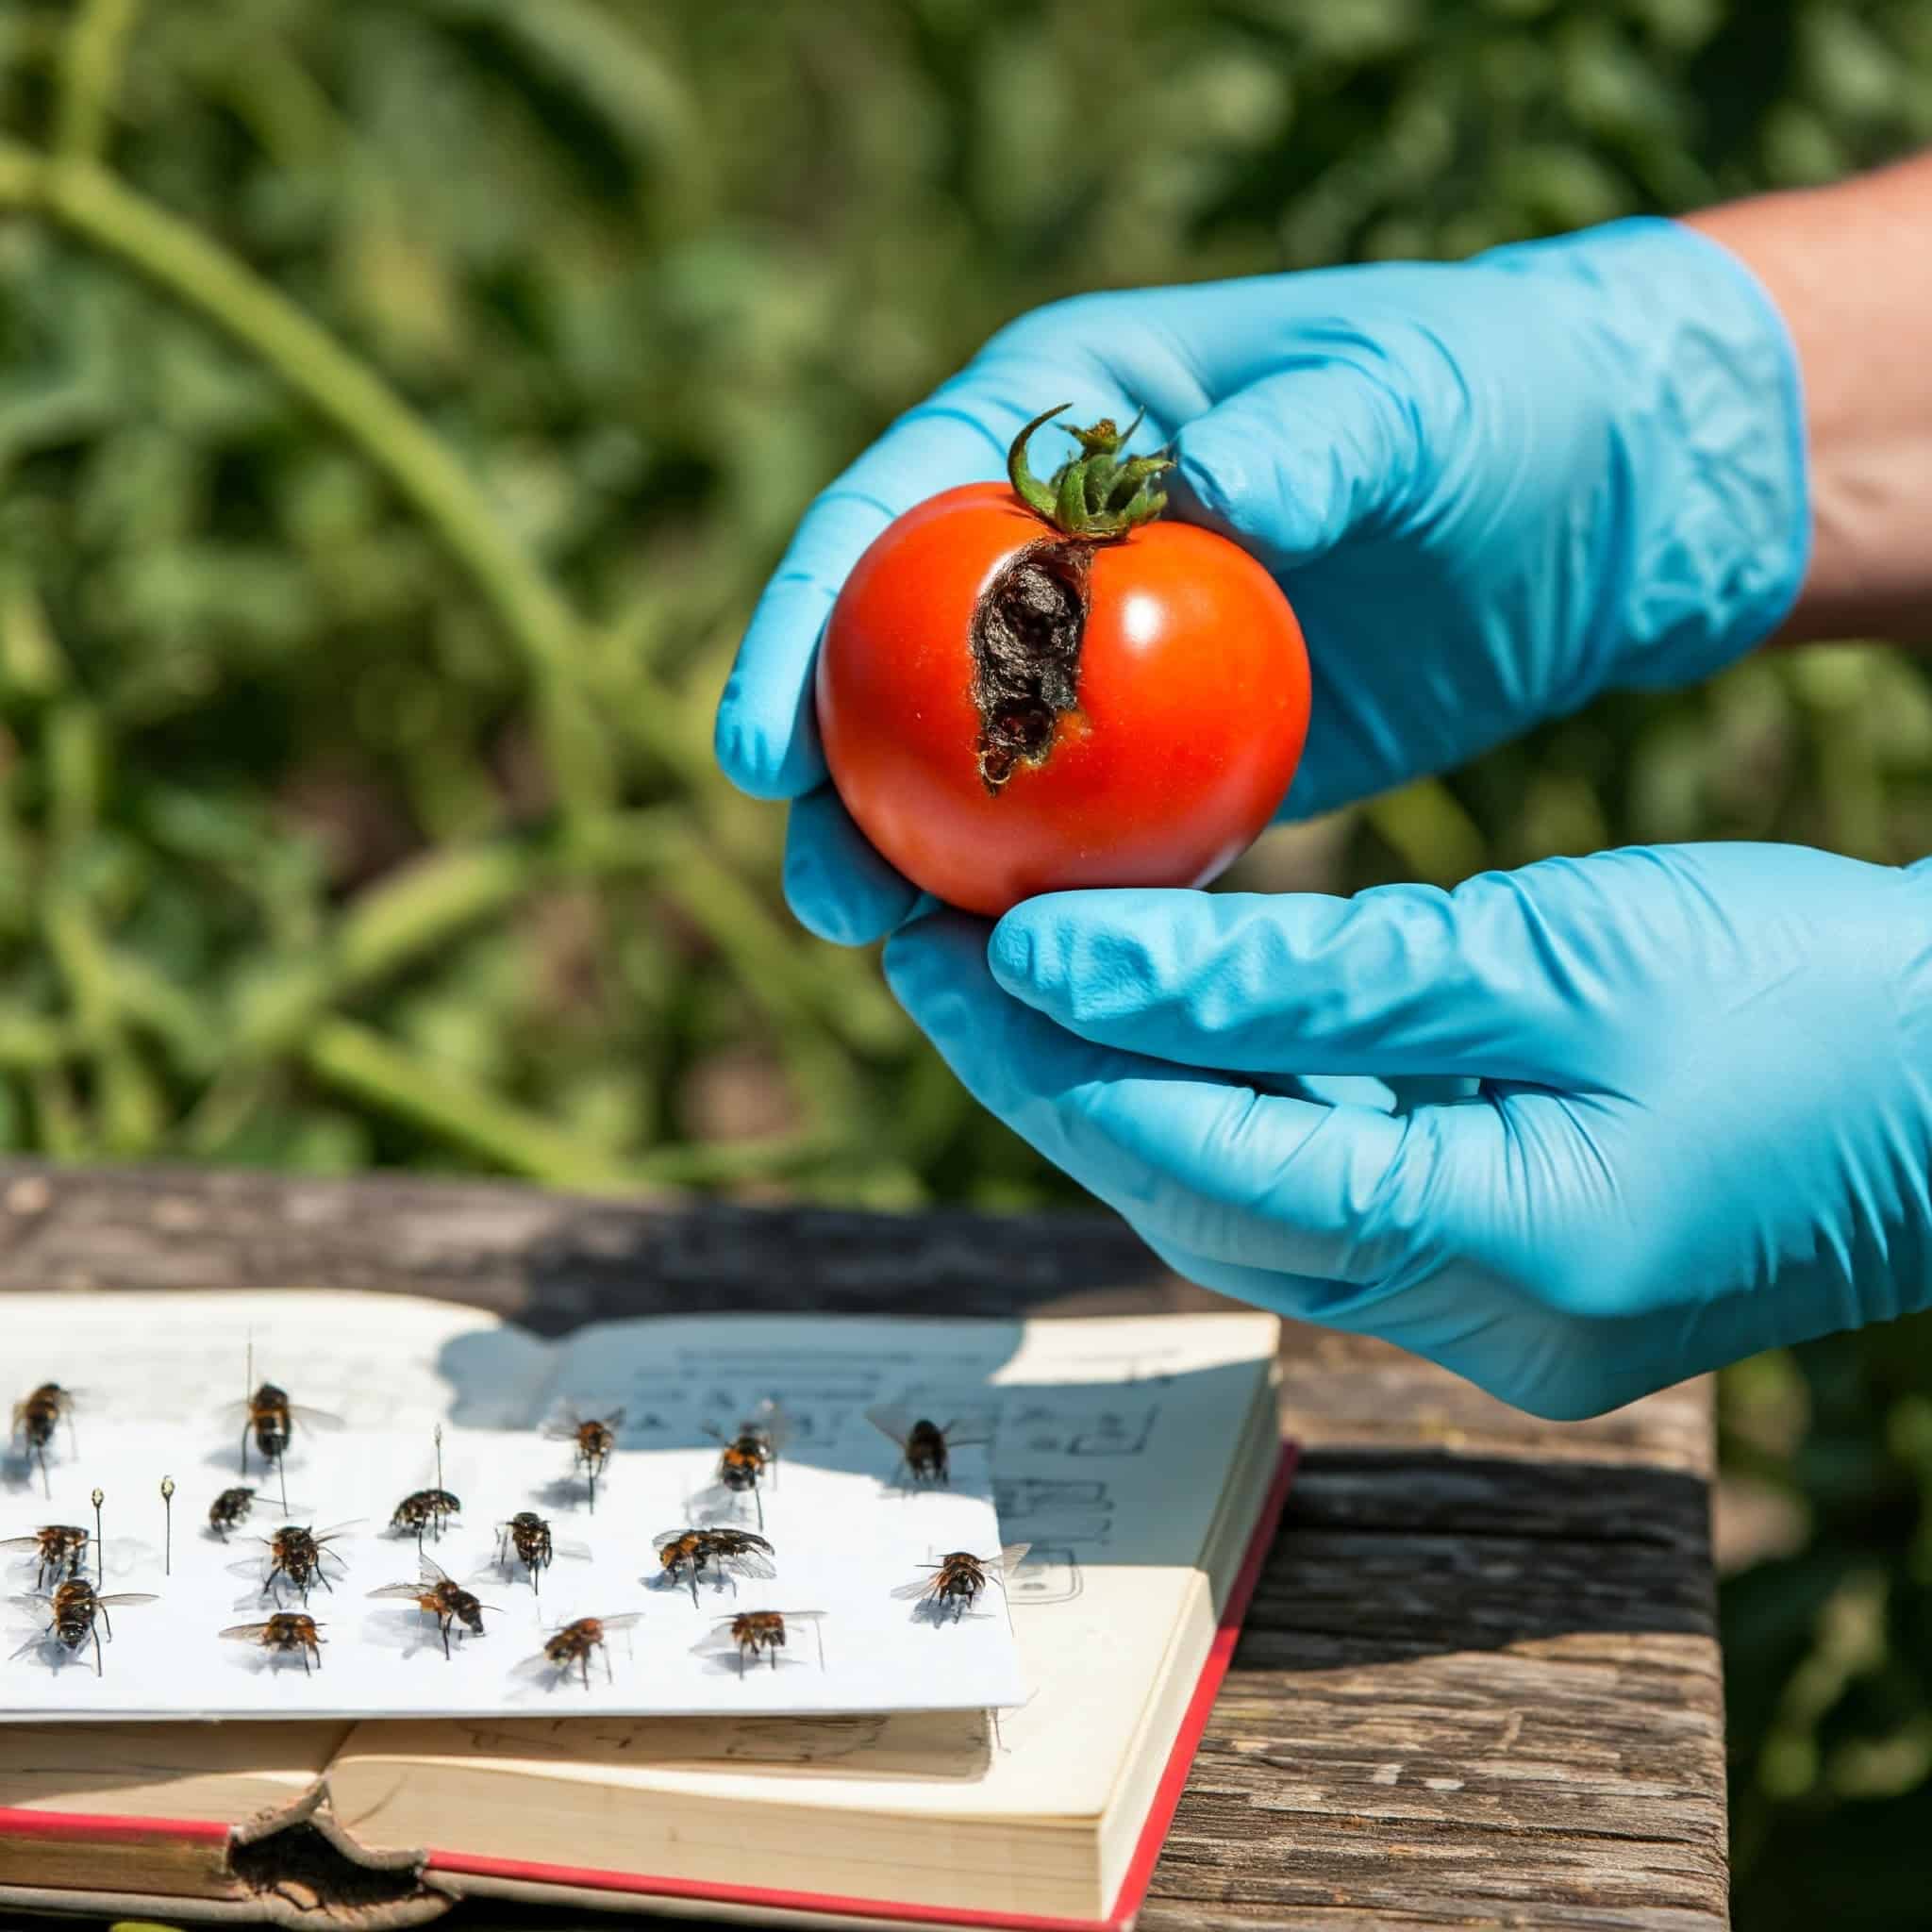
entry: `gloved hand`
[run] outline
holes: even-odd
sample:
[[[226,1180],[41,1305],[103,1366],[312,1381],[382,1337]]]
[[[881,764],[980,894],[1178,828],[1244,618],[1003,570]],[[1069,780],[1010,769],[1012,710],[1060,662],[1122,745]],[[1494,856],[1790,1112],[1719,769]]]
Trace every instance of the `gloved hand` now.
[[[812,713],[811,663],[823,625],[849,567],[892,517],[950,484],[1000,477],[1008,439],[1036,411],[1067,401],[1074,423],[1149,410],[1141,445],[1173,440],[1172,512],[1213,525],[1252,549],[1282,581],[1307,632],[1314,690],[1307,749],[1285,811],[1312,814],[1452,764],[1609,689],[1690,682],[1740,654],[1774,627],[1794,599],[1809,548],[1798,374],[1785,327],[1754,278],[1719,245],[1676,224],[1642,219],[1448,265],[1380,265],[1080,298],[1026,316],[993,338],[971,366],[897,425],[815,503],[756,612],[720,708],[715,742],[726,774],[754,795],[792,799],[787,890],[803,923],[825,937],[862,943],[891,928],[913,906],[913,890],[867,847],[828,787]]]
[[[974,1095],[1122,1215],[1183,1275],[1285,1314],[1387,1338],[1538,1415],[1580,1418],[1757,1350],[1907,1312],[1932,1301],[1932,868],[1894,871],[1807,849],[1738,844],[1627,850],[1475,877],[1453,892],[1395,885],[1352,898],[1105,891],[1045,895],[1019,906],[994,928],[949,912],[914,921],[888,943],[885,967],[896,992]],[[1363,1098],[1335,1101],[1339,1075]]]

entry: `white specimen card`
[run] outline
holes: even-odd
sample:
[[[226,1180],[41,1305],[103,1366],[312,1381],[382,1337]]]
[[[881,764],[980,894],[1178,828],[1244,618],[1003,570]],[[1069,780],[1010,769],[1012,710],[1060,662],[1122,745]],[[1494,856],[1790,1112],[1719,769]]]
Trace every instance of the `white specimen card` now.
[[[9,1304],[9,1406],[45,1380],[80,1391],[40,1461],[18,1430],[0,1467],[0,1542],[65,1524],[94,1531],[93,1489],[102,1491],[101,1541],[87,1551],[85,1574],[108,1596],[100,1644],[70,1651],[50,1635],[32,1548],[0,1548],[10,1630],[0,1683],[0,1718],[466,1717],[873,1712],[1013,1707],[1025,1696],[1005,1591],[991,1581],[967,1605],[906,1597],[949,1551],[993,1558],[1002,1545],[985,1446],[974,1443],[974,1402],[1015,1347],[1016,1325],[802,1317],[670,1318],[601,1325],[550,1344],[478,1311],[382,1295],[293,1292],[212,1296],[32,1296]],[[453,1627],[447,1659],[436,1617],[370,1591],[420,1578],[416,1536],[391,1526],[398,1502],[439,1482],[433,1432],[441,1424],[441,1484],[463,1508],[422,1553],[481,1605],[482,1635]],[[904,1399],[957,1430],[948,1485],[913,1484],[865,1410]],[[653,1541],[662,1531],[722,1524],[770,1542],[750,1574],[666,1574]],[[717,1441],[772,1400],[784,1419],[778,1458],[749,1492],[721,1486]],[[234,1408],[249,1385],[273,1381],[299,1407],[284,1471],[264,1468]],[[335,1536],[319,1582],[266,1593],[271,1538],[288,1522]],[[540,1432],[568,1404],[585,1417],[625,1412],[616,1445],[591,1496],[571,1444]],[[537,1580],[503,1549],[498,1526],[524,1510],[547,1520],[557,1556]],[[280,1611],[314,1618],[319,1654],[219,1635]],[[586,1616],[607,1621],[603,1643],[566,1672],[542,1659],[558,1628]],[[737,1613],[789,1612],[784,1648],[747,1657],[727,1627]],[[220,1540],[208,1520],[216,1495],[244,1482],[257,1491],[249,1516]],[[1108,1391],[1099,1388],[1068,1427],[1102,1426]],[[332,1412],[341,1427],[305,1425],[300,1407]]]

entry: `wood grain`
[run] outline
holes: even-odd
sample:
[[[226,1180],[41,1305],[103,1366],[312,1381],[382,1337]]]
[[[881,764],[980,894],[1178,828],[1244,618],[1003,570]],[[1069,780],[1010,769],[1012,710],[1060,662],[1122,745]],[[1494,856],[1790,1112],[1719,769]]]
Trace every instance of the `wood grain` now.
[[[1141,1919],[1147,1932],[1413,1932],[1442,1926],[1619,1932],[1719,1932],[1727,1923],[1722,1704],[1709,1539],[1709,1391],[1691,1383],[1586,1424],[1541,1424],[1381,1344],[1295,1327],[1284,1341],[1283,1418],[1307,1446],[1301,1476]],[[308,1285],[395,1290],[474,1302],[553,1334],[592,1319],[725,1306],[942,1313],[1075,1312],[1213,1306],[1214,1298],[1167,1274],[1121,1224],[1093,1216],[997,1221],[958,1212],[903,1218],[815,1208],[592,1200],[495,1184],[374,1178],[345,1184],[162,1170],[66,1172],[25,1163],[0,1166],[0,1290]],[[446,1923],[484,1929],[515,1922],[480,1906]]]

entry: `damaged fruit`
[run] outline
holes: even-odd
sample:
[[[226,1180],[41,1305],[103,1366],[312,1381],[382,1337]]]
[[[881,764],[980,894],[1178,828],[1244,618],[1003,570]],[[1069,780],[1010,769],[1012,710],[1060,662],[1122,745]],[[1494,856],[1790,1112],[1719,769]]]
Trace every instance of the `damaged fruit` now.
[[[1072,430],[1078,452],[1044,481],[1029,468],[1028,442],[1064,405],[1025,425],[1009,449],[1008,485],[973,484],[943,491],[891,523],[855,565],[830,618],[817,665],[817,713],[831,776],[848,811],[875,847],[913,883],[961,908],[993,917],[1032,893],[1086,886],[1200,886],[1225,867],[1264,827],[1284,796],[1301,753],[1308,712],[1308,673],[1300,627],[1281,591],[1258,562],[1228,540],[1199,526],[1159,520],[1168,458],[1123,455],[1139,423]]]

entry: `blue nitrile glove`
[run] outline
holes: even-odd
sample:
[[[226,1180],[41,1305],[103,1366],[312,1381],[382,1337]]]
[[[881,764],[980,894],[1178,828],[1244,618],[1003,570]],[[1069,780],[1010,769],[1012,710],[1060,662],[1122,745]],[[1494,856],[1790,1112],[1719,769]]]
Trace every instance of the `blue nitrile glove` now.
[[[1795,597],[1808,549],[1801,406],[1795,359],[1784,325],[1754,278],[1719,245],[1674,223],[1640,219],[1448,265],[1378,265],[1074,299],[1026,317],[996,335],[967,370],[901,421],[816,502],[756,612],[718,713],[717,752],[728,775],[755,795],[793,799],[787,887],[798,917],[824,937],[862,943],[891,928],[912,908],[913,890],[864,843],[828,786],[812,712],[811,662],[823,625],[847,570],[891,519],[945,486],[1002,476],[1007,442],[1028,417],[1065,401],[1074,422],[1149,409],[1140,448],[1172,438],[1178,457],[1170,513],[1209,522],[1244,543],[1278,575],[1306,628],[1314,701],[1305,759],[1284,808],[1293,817],[1324,810],[1457,761],[1611,689],[1689,683],[1740,655],[1774,628]]]
[[[1182,1274],[1281,1313],[1391,1340],[1538,1415],[1580,1418],[1751,1353],[1925,1307],[1932,1285],[1932,865],[1895,871],[1798,847],[1712,845],[1627,850],[1478,876],[1452,892],[1396,885],[1347,899],[1125,891],[1058,893],[1024,902],[993,928],[947,911],[908,924],[885,952],[892,987],[978,1099],[1126,1219]],[[1298,1076],[1342,1075],[1380,1104],[1321,1104]],[[1418,1101],[1414,1075],[1446,1090],[1468,1097]]]

